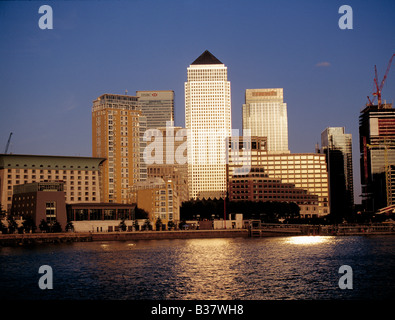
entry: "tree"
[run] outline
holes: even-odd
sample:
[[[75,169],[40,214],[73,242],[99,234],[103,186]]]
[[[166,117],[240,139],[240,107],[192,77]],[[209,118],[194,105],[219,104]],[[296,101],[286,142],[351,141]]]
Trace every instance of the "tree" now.
[[[62,228],[60,224],[56,219],[51,226],[51,232],[57,233],[62,231]]]
[[[0,218],[2,218],[6,216],[7,211],[3,209],[3,206],[1,202],[0,203]]]
[[[159,231],[161,230],[162,225],[162,221],[158,216],[158,220],[157,218],[155,225],[156,223],[156,230]]]
[[[126,227],[125,220],[124,219],[120,222],[119,227],[121,230],[122,231],[126,231],[127,225]]]
[[[29,233],[30,232],[34,233],[37,228],[33,219],[31,216],[27,216],[25,220],[24,220],[22,224],[25,232]]]
[[[47,222],[43,219],[42,219],[40,223],[39,228],[41,231],[42,232],[47,232],[49,231],[49,227]]]
[[[67,223],[65,227],[65,231],[67,232],[71,231],[69,232],[72,232],[74,231],[74,227],[72,222],[70,221],[68,222]]]
[[[182,230],[183,230],[185,225],[186,225],[186,221],[184,220],[182,220],[179,224],[179,229]]]
[[[174,228],[175,226],[174,222],[171,220],[169,221],[168,222],[168,230],[170,230]]]
[[[146,219],[144,224],[145,230],[151,230],[152,228],[152,227],[151,223],[149,219]]]
[[[16,229],[17,231],[18,226],[16,222],[12,216],[9,216],[8,221],[7,219],[8,225],[8,230],[10,234],[11,232],[11,234],[15,232]]]
[[[7,228],[0,219],[0,232],[4,234],[7,233]]]

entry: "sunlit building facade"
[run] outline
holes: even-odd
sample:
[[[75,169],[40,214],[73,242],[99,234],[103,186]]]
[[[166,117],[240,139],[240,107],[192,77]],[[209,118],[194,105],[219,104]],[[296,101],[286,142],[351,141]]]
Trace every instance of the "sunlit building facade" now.
[[[136,203],[138,208],[145,210],[148,214],[149,219],[154,225],[159,218],[161,220],[162,224],[167,225],[169,221],[171,221],[176,224],[180,220],[178,198],[174,183],[171,179],[167,180],[159,178],[148,178],[147,180],[139,182],[130,188],[130,197],[132,203]]]
[[[245,93],[245,104],[243,104],[243,132],[248,129],[250,132],[251,136],[267,137],[267,148],[269,152],[289,152],[288,147],[288,129],[287,108],[287,104],[283,102],[283,88],[277,88],[275,89],[247,89]]]
[[[140,147],[141,136],[140,123],[141,112],[137,97],[127,95],[103,94],[93,102],[92,113],[92,153],[94,157],[103,157],[107,159],[102,168],[101,183],[101,198],[103,202],[127,203],[129,187],[141,180],[140,179],[142,172],[140,172],[141,154],[142,151]]]
[[[231,135],[231,108],[230,83],[227,78],[227,67],[207,50],[187,68],[187,81],[185,85],[185,123],[188,134],[188,178],[190,198],[219,198],[225,196],[226,186],[226,152],[225,139]]]
[[[170,90],[159,90],[155,91],[136,91],[136,95],[139,99],[141,107],[142,115],[147,118],[147,129],[162,127],[164,127],[168,121],[174,121],[174,91]]]
[[[3,207],[2,209],[10,212],[11,209],[14,186],[33,183],[50,182],[60,182],[64,184],[63,188],[65,195],[65,200],[67,203],[94,202],[100,202],[100,174],[101,168],[106,163],[105,158],[82,157],[60,156],[37,155],[2,154],[0,157],[0,202]],[[26,208],[26,214],[32,213]]]
[[[227,189],[232,192],[231,197],[236,200],[242,200],[241,196],[249,196],[244,200],[265,201],[281,201],[294,202],[303,206],[302,216],[318,217],[326,215],[330,213],[329,197],[329,188],[328,175],[325,154],[303,153],[275,153],[269,152],[266,148],[266,139],[263,137],[248,137],[250,141],[248,145],[241,142],[247,138],[239,137],[240,143],[235,142],[229,143],[229,161],[227,175],[228,179],[228,183],[233,184],[232,189]],[[241,180],[252,180],[252,182],[245,181],[241,182],[249,184],[248,190],[233,188]],[[263,176],[260,177],[256,176],[256,172]]]
[[[181,127],[168,126],[166,127],[160,127],[156,129],[151,129],[147,130],[147,136],[155,136],[156,140],[160,136],[159,142],[162,147],[157,150],[152,150],[152,156],[158,160],[147,165],[147,178],[161,178],[165,180],[172,180],[176,191],[178,195],[179,205],[183,202],[189,200],[188,183],[187,149],[187,138],[186,129]],[[161,153],[156,157],[156,152]]]

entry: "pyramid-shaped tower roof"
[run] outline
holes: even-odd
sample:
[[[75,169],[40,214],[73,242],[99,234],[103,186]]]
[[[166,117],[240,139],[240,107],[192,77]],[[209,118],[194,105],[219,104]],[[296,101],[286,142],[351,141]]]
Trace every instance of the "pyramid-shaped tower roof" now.
[[[220,61],[212,54],[207,50],[206,50],[191,64],[193,65],[212,64],[224,64]]]

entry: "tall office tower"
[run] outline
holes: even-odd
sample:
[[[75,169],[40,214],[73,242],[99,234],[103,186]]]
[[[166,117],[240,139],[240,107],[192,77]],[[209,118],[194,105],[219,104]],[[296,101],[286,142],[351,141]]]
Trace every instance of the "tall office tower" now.
[[[185,122],[188,133],[188,145],[187,149],[188,159],[188,179],[190,198],[219,198],[224,196],[226,191],[226,156],[225,139],[231,135],[231,108],[230,83],[227,79],[227,67],[207,50],[187,68],[187,81],[185,85]]]
[[[352,134],[346,134],[344,127],[328,127],[321,134],[321,145],[322,151],[326,156],[329,177],[330,195],[330,205],[332,214],[337,218],[341,219],[352,212],[354,202],[353,179],[352,150]]]
[[[92,113],[92,154],[98,157],[105,157],[107,160],[103,165],[102,171],[101,198],[103,202],[127,203],[129,187],[139,181],[140,177],[140,159],[141,155],[140,144],[141,137],[140,136],[139,122],[141,113],[138,101],[138,97],[126,95],[107,94],[103,94],[93,102]]]
[[[243,104],[243,132],[247,129],[251,130],[251,136],[268,137],[267,144],[268,152],[276,152],[289,153],[288,144],[288,131],[287,108],[287,104],[283,102],[283,91],[282,87],[277,89],[247,89],[245,93],[245,104]]]
[[[147,117],[147,129],[162,127],[165,127],[167,121],[174,121],[174,91],[170,90],[165,91],[136,91],[136,95],[139,99],[141,107],[142,115]]]
[[[391,104],[383,104],[380,108],[376,105],[371,105],[362,110],[359,119],[359,125],[361,164],[362,203],[367,211],[376,211],[387,206],[395,204],[395,179],[394,175],[395,163],[395,110]]]
[[[140,116],[139,119],[139,125],[140,145],[140,161],[139,165],[140,177],[140,181],[143,181],[147,179],[147,165],[145,161],[144,160],[144,152],[147,145],[147,143],[144,138],[145,131],[147,130],[147,117],[145,116]]]

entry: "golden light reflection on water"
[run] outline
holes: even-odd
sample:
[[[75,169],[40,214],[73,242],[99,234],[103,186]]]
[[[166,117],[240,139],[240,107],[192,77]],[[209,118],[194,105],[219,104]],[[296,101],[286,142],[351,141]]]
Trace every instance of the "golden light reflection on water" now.
[[[232,288],[237,288],[236,278],[239,271],[237,267],[240,261],[238,254],[235,250],[235,246],[231,246],[233,240],[224,238],[224,239],[219,238],[217,239],[199,239],[187,240],[185,249],[181,258],[178,262],[177,277],[187,282],[185,289],[182,295],[182,299],[230,299],[234,298]]]
[[[331,237],[325,236],[293,236],[295,237],[291,237],[286,240],[287,243],[298,245],[313,245],[320,244],[331,241]]]

